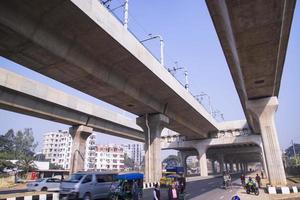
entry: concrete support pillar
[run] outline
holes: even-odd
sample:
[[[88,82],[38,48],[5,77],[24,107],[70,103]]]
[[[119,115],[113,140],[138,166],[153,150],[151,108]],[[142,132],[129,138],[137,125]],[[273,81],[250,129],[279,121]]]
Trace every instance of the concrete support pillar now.
[[[261,145],[262,151],[261,155],[262,153],[262,162],[263,170],[264,178],[268,178],[268,172],[266,160],[264,150],[263,145]]]
[[[218,156],[218,160],[220,169],[220,173],[223,173],[224,171],[224,155],[223,154],[219,154]]]
[[[187,175],[187,165],[186,160],[188,156],[185,152],[181,151],[179,151],[180,161],[181,159],[181,165],[184,169],[184,177],[188,176]]]
[[[229,163],[225,162],[225,169],[228,173],[229,170],[228,169],[228,164]]]
[[[239,172],[240,171],[239,164],[238,162],[235,163],[236,169],[236,171]]]
[[[215,166],[215,160],[211,160],[212,168],[212,173],[215,174],[217,173]]]
[[[74,126],[69,129],[69,132],[73,139],[73,142],[71,156],[70,174],[73,173],[80,171],[84,171],[85,154],[86,148],[86,141],[89,136],[93,133],[93,129],[92,128],[81,125],[79,126]]]
[[[208,176],[207,167],[206,152],[201,151],[197,151],[199,152],[199,157],[200,171],[200,175],[203,176]]]
[[[145,148],[144,146],[145,154],[145,181],[148,182],[154,183],[155,182],[159,182],[162,175],[161,154],[160,137],[163,129],[169,122],[169,118],[162,114],[146,114],[146,115],[139,117],[136,121],[139,126],[144,130],[145,136]]]
[[[241,171],[245,171],[244,170],[242,163],[239,163],[240,169]]]
[[[285,185],[287,184],[286,179],[285,173],[282,160],[282,156],[277,136],[277,132],[276,130],[274,116],[276,111],[278,107],[278,102],[277,97],[271,97],[255,100],[251,100],[247,102],[247,109],[254,115],[252,115],[259,124],[259,126],[261,133],[264,150],[265,155],[267,163],[267,167],[269,178],[270,184],[274,186]]]
[[[243,163],[243,167],[245,172],[247,172],[246,165],[247,164]]]
[[[229,165],[230,163],[229,169],[230,167],[229,171],[232,172],[234,171],[233,166],[233,161],[230,161]]]

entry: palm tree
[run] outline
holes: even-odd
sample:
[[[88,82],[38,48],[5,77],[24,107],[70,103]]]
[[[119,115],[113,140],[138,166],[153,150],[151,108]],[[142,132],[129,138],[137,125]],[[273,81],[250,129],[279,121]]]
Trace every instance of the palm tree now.
[[[16,164],[19,170],[21,170],[25,172],[26,175],[29,172],[33,171],[37,169],[37,167],[34,162],[34,158],[31,156],[23,156]]]

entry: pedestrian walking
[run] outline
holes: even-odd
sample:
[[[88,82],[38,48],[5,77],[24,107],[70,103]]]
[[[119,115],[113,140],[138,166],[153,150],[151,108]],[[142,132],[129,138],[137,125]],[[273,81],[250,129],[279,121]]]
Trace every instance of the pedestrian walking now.
[[[242,186],[245,186],[245,178],[244,174],[241,174],[240,178]]]
[[[183,194],[185,190],[186,185],[186,181],[185,176],[184,178],[183,176],[179,178],[179,190],[180,194]]]
[[[136,181],[134,181],[132,187],[132,199],[134,200],[138,200],[139,198],[139,196],[138,185]]]
[[[264,179],[264,174],[262,170],[261,173],[261,178]]]
[[[153,196],[154,198],[152,199],[156,200],[160,200],[160,191],[158,187],[158,185],[156,182],[155,187],[153,192]]]
[[[168,199],[171,200],[178,200],[179,198],[178,189],[177,191],[176,185],[174,182],[170,188],[169,187],[168,195]]]
[[[261,178],[257,173],[255,178],[259,188],[261,187]]]

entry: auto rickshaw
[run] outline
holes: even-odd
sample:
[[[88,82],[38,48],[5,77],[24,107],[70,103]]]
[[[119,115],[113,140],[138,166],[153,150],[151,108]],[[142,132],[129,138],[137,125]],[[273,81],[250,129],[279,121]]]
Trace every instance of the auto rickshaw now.
[[[172,175],[176,175],[176,172],[163,172],[162,174],[162,178],[160,180],[160,186],[162,187],[166,187],[170,185],[173,180],[171,180],[166,176]]]
[[[138,200],[142,199],[143,195],[143,178],[144,178],[143,174],[139,173],[127,173],[123,174],[119,174],[114,178],[118,181],[116,185],[112,186],[110,194],[110,199],[113,200],[129,200],[133,199],[134,200]]]
[[[166,175],[166,176],[161,178],[160,183],[161,187],[169,187],[173,184],[171,183],[177,182],[177,181],[181,176],[177,174],[168,174],[170,175]]]

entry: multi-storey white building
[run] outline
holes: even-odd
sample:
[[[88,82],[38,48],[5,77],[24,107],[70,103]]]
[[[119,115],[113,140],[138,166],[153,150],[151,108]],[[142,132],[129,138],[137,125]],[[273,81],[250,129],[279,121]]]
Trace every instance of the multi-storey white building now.
[[[66,130],[60,130],[57,132],[53,132],[45,133],[43,137],[43,144],[42,151],[45,156],[45,158],[51,162],[51,163],[56,164],[61,166],[65,169],[69,169],[70,167],[71,158],[72,142],[72,138],[68,131]],[[96,138],[94,133],[87,139],[86,150],[85,170],[94,169],[95,165],[95,142]]]
[[[122,145],[125,151],[125,152],[129,158],[130,158],[134,161],[134,165],[136,166],[140,166],[142,163],[143,158],[145,154],[144,152],[143,145],[141,144],[136,143],[132,144]]]
[[[102,171],[111,170],[120,171],[124,169],[124,150],[122,146],[114,144],[109,144],[111,145],[97,145],[96,152],[96,166],[97,170]]]

